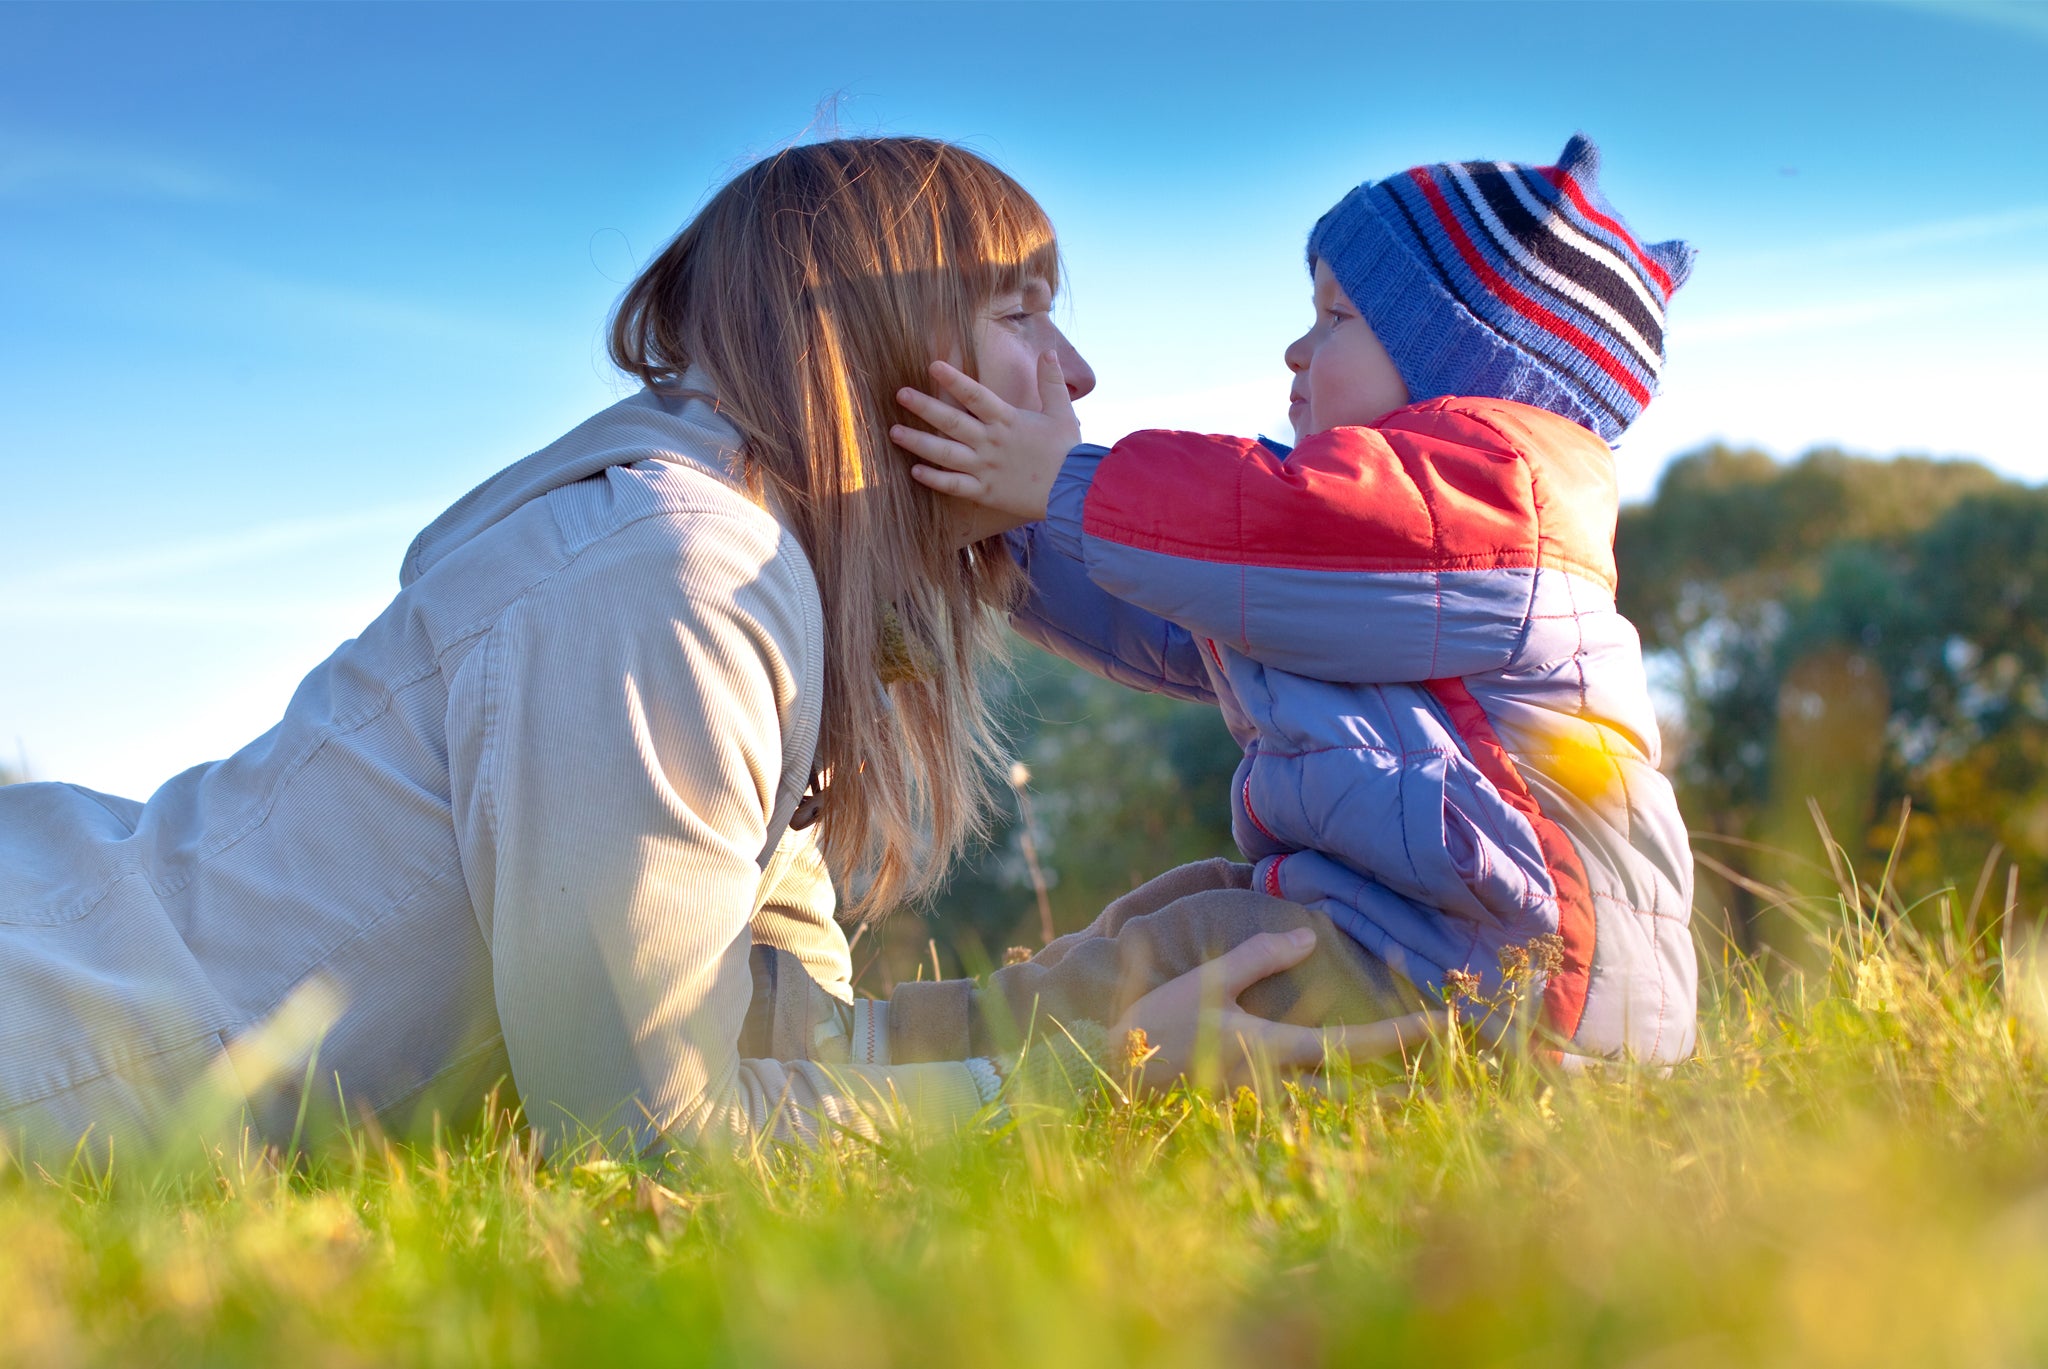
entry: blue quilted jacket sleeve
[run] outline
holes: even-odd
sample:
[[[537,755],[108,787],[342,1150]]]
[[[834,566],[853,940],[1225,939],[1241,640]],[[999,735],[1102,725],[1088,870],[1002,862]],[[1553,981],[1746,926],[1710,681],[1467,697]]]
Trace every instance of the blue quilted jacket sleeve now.
[[[1078,526],[1077,508],[1066,518],[1057,517],[1018,529],[1007,535],[1011,553],[1030,578],[1030,593],[1013,615],[1013,627],[1029,641],[1102,677],[1134,689],[1200,702],[1217,701],[1196,641],[1185,628],[1108,593],[1093,580],[1072,539],[1055,536],[1054,528],[1066,520]],[[1053,499],[1077,502],[1087,495],[1087,481],[1062,477]],[[1082,447],[1069,457],[1069,470],[1091,465],[1106,453],[1104,448]]]

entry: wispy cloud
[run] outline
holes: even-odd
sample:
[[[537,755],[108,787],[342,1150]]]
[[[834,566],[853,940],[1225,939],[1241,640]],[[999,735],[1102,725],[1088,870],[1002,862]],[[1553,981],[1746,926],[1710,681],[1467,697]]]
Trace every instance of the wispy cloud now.
[[[1991,305],[2004,305],[2037,291],[2048,292],[2048,269],[2014,275],[1963,281],[1860,298],[1824,300],[1778,308],[1733,311],[1701,317],[1686,317],[1673,325],[1673,337],[1686,343],[1731,341],[1785,333],[1837,331],[1871,324]]]
[[[516,295],[478,309],[427,294],[313,278],[289,269],[277,270],[156,241],[146,256],[108,263],[105,270],[84,280],[50,274],[9,282],[17,287],[44,291],[52,309],[62,305],[75,312],[82,301],[119,318],[145,316],[181,336],[218,332],[238,340],[265,330],[295,346],[341,339],[386,348],[394,342],[420,353],[506,356],[547,352],[564,346],[563,330],[521,319]]]
[[[1989,242],[1997,239],[2048,230],[2048,204],[2035,204],[1992,213],[1930,221],[1799,245],[1730,256],[1714,263],[1720,271],[1745,270],[1767,265],[1801,265],[1904,254],[1928,248]]]
[[[166,543],[122,553],[63,562],[0,583],[0,613],[39,611],[36,605],[112,587],[162,586],[183,576],[266,561],[345,543],[406,537],[439,511],[436,505],[412,502],[335,515],[284,520],[216,535]]]
[[[32,137],[16,132],[0,131],[0,200],[31,201],[85,196],[204,202],[216,202],[246,198],[247,190],[226,177],[189,162],[67,140]]]
[[[1888,0],[1892,4],[1948,20],[1968,23],[2026,35],[2048,43],[2048,8],[2034,0]]]
[[[276,315],[296,328],[335,332],[370,333],[467,348],[524,349],[560,345],[559,333],[506,319],[482,317],[438,304],[407,300],[384,292],[233,267],[222,267],[211,289],[238,298],[251,308]]]
[[[328,595],[250,600],[227,596],[98,589],[87,591],[63,591],[0,600],[0,625],[61,624],[70,629],[87,625],[149,627],[292,629],[313,618],[348,622],[358,627],[370,621],[389,602],[386,595]]]

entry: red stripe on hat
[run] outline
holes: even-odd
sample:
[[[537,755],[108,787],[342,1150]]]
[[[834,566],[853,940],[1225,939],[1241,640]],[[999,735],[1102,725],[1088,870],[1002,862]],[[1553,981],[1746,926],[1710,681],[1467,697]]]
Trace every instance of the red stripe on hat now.
[[[1480,705],[1460,678],[1429,680],[1425,685],[1445,708],[1477,767],[1506,801],[1526,816],[1534,829],[1556,891],[1559,935],[1564,947],[1562,968],[1547,979],[1544,991],[1544,1015],[1549,1028],[1567,1041],[1577,1030],[1586,1008],[1595,938],[1595,920],[1590,888],[1580,856],[1563,830],[1542,811]]]
[[[1649,403],[1650,391],[1596,340],[1523,294],[1488,266],[1461,226],[1428,167],[1416,167],[1410,174],[1425,195],[1467,266],[1518,312],[1586,355],[1641,404]]]
[[[1538,168],[1552,185],[1569,198],[1583,216],[1620,238],[1660,287],[1667,306],[1674,287],[1668,272],[1651,256],[1622,224],[1594,207],[1578,185],[1576,177],[1565,173],[1559,167]]]

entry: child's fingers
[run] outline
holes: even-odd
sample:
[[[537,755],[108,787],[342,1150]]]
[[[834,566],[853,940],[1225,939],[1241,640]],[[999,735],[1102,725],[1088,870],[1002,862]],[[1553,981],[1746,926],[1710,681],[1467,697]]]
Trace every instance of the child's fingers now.
[[[1258,1063],[1286,1073],[1318,1070],[1328,1058],[1323,1032],[1313,1028],[1274,1022],[1239,1012],[1231,1014],[1220,1035],[1227,1051],[1242,1053],[1247,1064]]]
[[[1425,1012],[1375,1023],[1319,1028],[1277,1023],[1245,1015],[1234,1015],[1225,1036],[1235,1034],[1242,1048],[1253,1057],[1262,1056],[1281,1071],[1316,1071],[1332,1060],[1345,1059],[1357,1064],[1417,1049],[1442,1030],[1447,1018],[1443,1012]]]
[[[1048,416],[1073,421],[1072,398],[1068,391],[1056,349],[1048,350],[1039,357],[1037,378],[1041,396],[1041,410]]]
[[[931,373],[946,395],[983,423],[992,424],[1005,421],[1015,414],[1015,409],[990,390],[958,369],[943,361],[934,361],[931,366]]]
[[[970,443],[983,432],[982,424],[971,415],[945,400],[905,386],[897,392],[896,398],[901,405],[940,432],[962,442]]]
[[[890,435],[895,444],[921,460],[953,470],[977,471],[983,464],[977,452],[971,447],[936,434],[899,424],[891,426]]]
[[[1218,977],[1224,1001],[1232,1002],[1253,984],[1300,963],[1315,949],[1315,937],[1310,929],[1298,928],[1287,933],[1268,932],[1249,938],[1202,968]]]
[[[983,483],[976,477],[921,464],[913,464],[910,472],[914,480],[940,493],[956,496],[971,500],[977,500],[986,492]]]
[[[1331,1058],[1347,1057],[1354,1061],[1363,1061],[1397,1053],[1406,1053],[1425,1044],[1444,1029],[1448,1020],[1446,1012],[1430,1011],[1374,1023],[1324,1028],[1321,1033],[1325,1048]]]

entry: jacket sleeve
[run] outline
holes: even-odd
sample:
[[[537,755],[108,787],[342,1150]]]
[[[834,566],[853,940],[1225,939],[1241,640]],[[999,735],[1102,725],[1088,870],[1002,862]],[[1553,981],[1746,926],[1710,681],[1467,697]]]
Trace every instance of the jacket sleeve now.
[[[1187,629],[1106,591],[1092,579],[1075,546],[1058,542],[1050,533],[1053,523],[1036,523],[1012,531],[1007,538],[1013,557],[1029,577],[1030,591],[1012,614],[1012,627],[1030,642],[1099,676],[1137,690],[1208,703],[1216,701],[1199,646]],[[1087,484],[1066,478],[1078,465],[1071,456],[1052,498],[1079,500]]]
[[[806,1139],[837,1126],[870,1135],[896,1115],[937,1123],[972,1114],[982,1104],[973,1073],[961,1062],[884,1069],[740,1059],[737,1046],[751,994],[750,923],[762,896],[762,858],[786,768],[784,725],[819,669],[805,660],[807,598],[794,590],[809,570],[772,536],[732,516],[700,515],[686,538],[668,517],[641,520],[597,543],[512,605],[461,668],[487,672],[450,722],[452,798],[472,899],[492,956],[495,997],[509,1061],[529,1121],[557,1148],[584,1135],[627,1136],[634,1145],[768,1134]]]
[[[1097,588],[1263,663],[1316,678],[1363,684],[1431,679],[1502,669],[1514,656],[1530,625],[1542,539],[1539,483],[1517,446],[1486,424],[1437,404],[1400,411],[1377,428],[1336,428],[1309,438],[1290,453],[1250,439],[1161,431],[1135,433],[1101,456],[1071,453],[1059,483],[1085,487],[1085,497],[1053,501],[1046,537],[1081,561]]]

